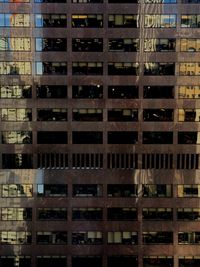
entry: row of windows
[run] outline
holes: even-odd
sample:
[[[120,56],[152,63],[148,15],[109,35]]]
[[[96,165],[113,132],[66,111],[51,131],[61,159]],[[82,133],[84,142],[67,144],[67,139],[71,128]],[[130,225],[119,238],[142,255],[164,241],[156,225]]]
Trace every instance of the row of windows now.
[[[62,131],[37,131],[37,144],[68,144],[68,132]],[[103,144],[103,132],[89,131],[72,131],[72,144]],[[138,133],[131,131],[107,131],[107,144],[138,144]],[[1,138],[2,144],[31,144],[33,143],[31,131],[6,131],[1,133]],[[173,132],[163,132],[155,131],[157,132],[144,131],[142,137],[142,144],[173,144]],[[183,132],[178,132],[178,137],[177,144],[200,144],[200,137],[199,139],[200,132],[195,131],[191,132],[185,132],[181,131]]]
[[[72,267],[79,267],[84,266],[93,267],[91,266],[102,267],[103,265],[103,261],[102,256],[98,255],[88,255],[82,256],[72,256],[71,259]],[[133,255],[129,256],[125,255],[111,255],[107,257],[107,267],[119,267],[123,265],[130,267],[135,266],[133,267],[138,267],[138,257]],[[63,267],[67,267],[67,256],[61,256],[55,255],[57,256],[36,256],[36,267],[40,267],[47,266],[52,267],[56,266]],[[31,266],[31,262],[32,258],[31,256],[15,256],[0,256],[0,262],[2,267],[14,267],[18,264],[17,266],[22,267]],[[174,260],[172,256],[143,256],[143,267],[150,267],[148,266],[157,267],[163,267],[167,266],[174,267]],[[179,255],[178,260],[179,267],[195,267],[199,266],[200,262],[199,256],[188,256],[180,257]]]
[[[27,62],[22,61],[8,62],[0,62],[0,75],[31,75],[31,62],[25,61]],[[144,69],[143,74],[146,76],[158,76],[175,75],[175,63],[150,62],[144,64]],[[67,75],[67,62],[36,62],[36,75]],[[103,62],[72,62],[72,75],[103,75]],[[107,69],[109,75],[139,75],[139,63],[125,62],[108,62]],[[195,62],[190,63],[183,62],[176,65],[179,69],[179,76],[200,76],[200,64]]]
[[[72,245],[100,245],[104,243],[103,236],[103,232],[99,231],[77,231],[71,233],[71,241]],[[67,232],[63,231],[48,231],[42,232],[36,232],[36,243],[42,245],[52,244],[53,245],[63,245],[68,244],[68,236]],[[2,245],[13,244],[29,244],[33,243],[32,236],[31,232],[1,231],[0,236],[0,242]],[[129,231],[114,231],[110,232],[107,232],[107,244],[115,244],[134,245],[138,245],[138,233]],[[173,244],[173,232],[164,232],[159,231],[155,232],[142,232],[143,240],[143,244],[147,245],[151,244]],[[178,232],[178,244],[199,244],[200,240],[200,232]]]
[[[72,98],[83,99],[99,99],[103,98],[103,85],[86,85],[72,86]],[[108,98],[113,99],[134,99],[139,97],[139,86],[129,86],[127,85],[123,86],[111,85],[106,88],[108,92]],[[143,86],[143,99],[170,99],[174,98],[175,89],[174,86]],[[32,98],[32,89],[30,85],[23,86],[17,85],[0,85],[0,98]],[[68,90],[68,86],[62,85],[41,85],[36,87],[37,98],[67,98]],[[200,86],[196,85],[192,86],[183,85],[181,86],[177,86],[176,89],[178,92],[178,98],[200,98]]]
[[[106,217],[108,221],[132,221],[138,219],[137,208],[127,207],[113,207],[111,208],[107,208],[107,215]],[[72,208],[72,221],[99,221],[103,220],[103,208],[87,207],[88,208]],[[1,208],[1,212],[0,217],[2,221],[23,221],[32,220],[32,208],[10,208]],[[37,208],[36,212],[37,220],[44,221],[66,221],[68,216],[66,208]],[[142,220],[173,221],[173,208],[154,208],[142,208]],[[176,219],[182,221],[200,221],[200,208],[193,208],[176,208]]]
[[[145,197],[154,197],[158,198],[167,197],[172,197],[173,195],[172,185],[168,184],[147,184],[143,185],[131,184],[107,184],[107,197],[136,197],[140,196]],[[32,197],[34,196],[32,184],[1,184],[1,197]],[[35,192],[38,197],[67,197],[68,193],[68,188],[67,184],[38,184]],[[72,197],[103,197],[103,184],[74,184],[72,187]],[[196,184],[189,184],[181,185],[181,184],[176,186],[176,197],[200,197],[200,185]]]
[[[1,121],[32,121],[32,109],[14,108],[3,108],[1,110]],[[37,121],[68,121],[68,110],[64,108],[47,108],[41,109],[37,109]],[[138,121],[138,109],[132,109],[114,108],[107,110],[107,121],[116,121],[123,122]],[[103,109],[99,108],[82,108],[80,109],[72,109],[72,120],[75,121],[103,121]],[[143,121],[147,122],[150,121],[174,121],[174,109],[166,109],[162,108],[158,109],[153,109],[143,109]],[[178,122],[189,122],[200,121],[200,109],[178,109]],[[7,132],[2,132],[2,136],[3,140],[6,139],[15,138],[16,135],[31,135],[31,132],[23,131],[11,131]]]
[[[0,63],[0,75],[31,75],[31,62],[25,61],[27,62],[21,61],[9,62],[5,61]],[[144,64],[144,69],[143,73],[145,76],[149,75],[154,76],[158,76],[175,75],[175,63],[167,62],[169,63],[157,62],[150,62]],[[67,75],[67,62],[36,62],[35,65],[36,71],[36,75]],[[103,62],[72,62],[72,75],[103,75]],[[108,62],[107,69],[109,75],[139,75],[139,63],[125,62]],[[200,64],[196,62],[190,63],[186,62],[176,64],[179,70],[179,76],[200,76]]]
[[[103,52],[103,38],[72,38],[72,52]],[[16,37],[0,37],[0,51],[31,51],[31,38],[25,37],[18,38]],[[63,38],[35,38],[35,51],[67,51],[67,39]],[[134,52],[139,51],[139,39],[129,38],[113,38],[108,40],[108,51],[127,52]],[[154,51],[158,52],[167,51],[175,51],[176,39],[164,39],[144,39],[144,52]],[[198,51],[200,46],[200,39],[181,39],[181,51],[192,51],[192,48]],[[187,42],[188,44],[189,47],[187,47]]]
[[[173,4],[177,2],[176,0],[145,0],[144,2],[148,4]],[[143,1],[139,0],[108,0],[108,3],[112,3],[113,4],[117,3],[118,4],[122,3],[131,4],[140,3]],[[72,0],[69,2],[74,3],[102,3],[105,1],[103,0]],[[36,0],[33,2],[38,3],[65,3],[69,1],[65,0]],[[197,0],[182,0],[181,3],[199,3],[199,1]],[[19,0],[15,3],[28,3],[31,1],[29,0]],[[2,4],[3,3],[13,2],[13,0],[1,0]]]
[[[144,28],[176,28],[176,14],[148,14],[144,16]],[[103,28],[103,14],[74,14],[71,18],[71,26],[74,28]],[[108,14],[108,28],[139,28],[139,15],[135,14]],[[67,14],[35,14],[35,27],[47,27],[45,28],[54,27],[67,28]],[[31,27],[31,19],[29,14],[4,14],[0,13],[0,27]],[[183,28],[200,28],[200,15],[186,15],[181,15],[180,26]]]
[[[0,75],[31,75],[31,62],[18,61],[12,62],[5,61],[0,63]],[[35,67],[36,71],[36,75],[67,75],[67,62],[36,62]],[[103,75],[103,62],[72,62],[72,75]],[[107,68],[108,66],[108,75],[139,75],[139,63],[125,62],[109,62]],[[150,62],[144,64],[144,75],[175,75],[175,63],[164,63],[158,62],[154,63]],[[180,75],[199,75],[200,71],[199,63],[179,63]],[[187,73],[190,69],[195,72]]]

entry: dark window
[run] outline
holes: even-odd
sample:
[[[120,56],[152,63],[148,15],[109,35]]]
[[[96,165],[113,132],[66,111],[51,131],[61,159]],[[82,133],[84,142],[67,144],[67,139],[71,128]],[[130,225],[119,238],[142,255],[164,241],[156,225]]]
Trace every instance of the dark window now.
[[[173,132],[143,132],[143,144],[173,144]]]
[[[36,62],[36,75],[66,75],[67,73],[67,63],[65,62]]]
[[[51,231],[46,232],[46,231],[44,232],[37,232],[36,235],[36,243],[41,245],[50,244],[55,244],[60,245],[67,244],[67,232],[63,231],[59,231],[55,232],[56,231],[50,232]]]
[[[196,267],[200,266],[200,258],[197,256],[194,257],[190,256],[186,257],[188,256],[184,257],[179,257],[179,267]]]
[[[108,112],[108,121],[119,121],[123,122],[130,121],[137,121],[138,119],[138,110],[136,109],[125,109],[116,108],[112,109],[109,109]]]
[[[107,220],[116,221],[127,221],[136,220],[137,218],[137,212],[136,208],[131,208],[125,207],[127,208],[107,208]]]
[[[173,212],[172,208],[143,208],[142,212],[143,220],[158,220],[169,221],[173,220]]]
[[[103,98],[103,86],[99,85],[81,85],[77,86],[72,86],[72,97],[75,98],[87,98],[92,99],[97,98]]]
[[[172,244],[173,242],[173,232],[143,232],[143,244],[149,245],[156,244]]]
[[[67,98],[67,86],[63,85],[41,85],[36,87],[37,97],[38,98]]]
[[[179,232],[178,235],[178,244],[199,244],[200,242],[200,232]]]
[[[138,186],[135,184],[108,184],[107,187],[107,196],[110,197],[136,197],[138,193],[137,194]]]
[[[43,266],[53,267],[57,266],[62,267],[67,267],[67,260],[66,256],[37,256],[37,267],[45,267]]]
[[[145,76],[150,75],[155,76],[159,75],[160,76],[165,75],[163,76],[170,75],[175,75],[175,63],[153,63],[149,62],[151,63],[145,63],[144,66],[144,74]]]
[[[139,51],[139,39],[128,38],[124,39],[122,38],[118,38],[116,39],[109,39],[109,44],[108,42],[109,50],[109,51],[114,52],[114,51],[119,52],[134,52]]]
[[[123,3],[121,4],[128,3],[130,4],[137,3],[139,2],[136,0],[108,0],[108,3]]]
[[[108,75],[138,75],[139,65],[139,63],[120,62],[109,62],[108,65]]]
[[[72,211],[72,220],[76,221],[83,220],[85,221],[90,220],[102,220],[103,218],[103,212],[102,208],[97,208],[91,207],[93,208],[73,208]]]
[[[168,266],[166,267],[171,267],[175,266],[173,264],[173,258],[170,256],[146,256],[144,257],[143,258],[143,267],[163,267]]]
[[[2,154],[2,161],[3,169],[32,169],[33,167],[33,159],[32,154]]]
[[[79,231],[77,232],[72,232],[72,245],[99,245],[103,243],[102,232],[98,231]]]
[[[103,192],[101,191],[103,190],[102,185],[94,184],[74,184],[73,187],[73,197],[101,197]]]
[[[67,39],[61,38],[36,38],[36,51],[66,51],[67,49]]]
[[[102,257],[100,256],[72,256],[72,267],[95,267],[93,266],[98,267],[102,267]]]
[[[137,267],[138,265],[138,257],[136,256],[128,256],[120,255],[114,256],[115,255],[111,256],[108,256],[107,259],[107,267],[119,267],[123,266],[130,267]]]
[[[172,197],[172,187],[171,185],[161,184],[156,184],[158,185],[152,184],[145,184],[147,185],[143,185],[143,197]]]
[[[143,112],[143,120],[146,121],[173,121],[173,109],[166,109],[163,108],[159,109],[144,109]]]
[[[103,75],[103,63],[101,62],[73,62],[72,65],[72,74],[75,75]]]
[[[72,51],[75,52],[103,52],[103,39],[101,38],[73,38],[72,41]]]
[[[111,14],[109,15],[108,16],[108,27],[121,28],[137,28],[139,26],[138,23],[138,19],[139,19],[138,15],[132,14]]]
[[[68,188],[66,184],[38,184],[37,187],[37,196],[42,197],[66,197],[67,195]]]
[[[38,220],[45,220],[49,221],[54,220],[67,220],[67,209],[65,208],[37,208],[37,216]]]
[[[63,132],[49,131],[40,131],[38,132],[37,133],[37,143],[40,144],[66,144],[69,142],[67,141],[68,137],[67,132]]]
[[[101,14],[80,14],[75,15],[72,15],[72,27],[75,28],[102,28],[103,26],[103,15]]]
[[[198,208],[178,208],[177,211],[177,218],[178,220],[187,221],[199,221],[200,219],[200,209]]]
[[[117,131],[113,131],[111,132],[112,131],[108,132],[108,144],[135,144],[137,142],[138,138],[138,133],[136,132],[131,131],[127,132]]]
[[[103,119],[103,110],[101,109],[97,109],[93,108],[87,109],[83,108],[85,109],[73,109],[72,112],[73,117],[73,121],[102,121]]]
[[[169,99],[174,98],[174,87],[172,86],[144,86],[143,91],[143,98],[162,99]]]
[[[67,121],[67,109],[54,108],[52,109],[37,109],[37,120],[40,121]]]
[[[77,132],[73,131],[72,134],[73,145],[74,144],[102,144],[103,142],[103,134],[102,132],[90,131],[81,131]]]
[[[178,144],[199,144],[198,136],[198,132],[178,132]]]
[[[112,86],[108,86],[108,98],[119,99],[133,99],[138,98],[138,92],[139,88],[136,86],[118,86],[114,85]]]
[[[31,257],[29,256],[1,256],[0,259],[0,266],[3,267],[17,267],[15,266],[22,267],[31,266]]]

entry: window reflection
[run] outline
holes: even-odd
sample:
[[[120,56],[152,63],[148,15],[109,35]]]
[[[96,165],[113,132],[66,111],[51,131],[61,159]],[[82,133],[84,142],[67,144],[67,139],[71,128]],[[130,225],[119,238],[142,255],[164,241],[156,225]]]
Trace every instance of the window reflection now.
[[[178,86],[178,94],[179,98],[189,98],[187,99],[194,98],[200,98],[200,86],[195,86],[181,85],[183,86]]]
[[[175,63],[164,63],[158,62],[154,63],[150,62],[144,64],[144,75],[174,75],[175,73]]]
[[[29,85],[25,86],[15,85],[0,85],[0,97],[3,98],[31,98],[32,94],[32,87]]]
[[[24,61],[16,62],[12,62],[6,61],[8,62],[0,62],[0,75],[30,75],[31,73],[31,62],[22,62]]]
[[[30,109],[19,109],[13,108],[10,108],[6,109],[1,109],[1,120],[4,121],[31,121],[32,119],[32,110]]]
[[[4,221],[24,221],[31,220],[32,218],[32,208],[1,208],[1,220]]]
[[[5,144],[32,144],[32,132],[28,131],[8,131],[6,132],[2,132],[2,143]]]
[[[144,51],[147,52],[169,52],[175,51],[176,41],[176,39],[144,39]]]
[[[28,14],[0,14],[0,27],[30,27],[30,15]]]
[[[184,63],[179,63],[179,75],[183,76],[187,76],[200,75],[200,63],[194,62],[190,63],[186,62],[182,62]]]
[[[186,28],[199,28],[200,26],[200,15],[181,15],[181,27]]]
[[[192,122],[196,121],[200,121],[200,109],[178,109],[178,121]]]
[[[15,245],[24,244],[31,244],[32,240],[32,237],[30,232],[26,232],[18,231],[20,232],[10,231],[2,231],[0,234],[0,243],[3,245],[11,244]]]
[[[31,40],[30,38],[26,38],[22,37],[23,38],[18,38],[0,37],[0,51],[30,51],[31,47]]]
[[[149,15],[145,15],[145,19],[144,24],[145,28],[175,28],[176,26],[176,15],[172,14],[168,15],[169,14],[163,15],[153,15],[147,14]]]
[[[2,187],[2,197],[32,197],[33,195],[33,188],[32,184],[3,184]]]
[[[181,40],[180,38],[180,47],[182,52],[195,52],[200,51],[200,39],[191,38],[187,38],[187,39],[182,38]]]

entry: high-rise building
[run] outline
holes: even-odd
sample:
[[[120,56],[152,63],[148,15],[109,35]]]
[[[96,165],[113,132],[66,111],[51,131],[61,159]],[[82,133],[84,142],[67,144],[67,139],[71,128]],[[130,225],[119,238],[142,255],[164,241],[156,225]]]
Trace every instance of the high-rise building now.
[[[200,266],[200,136],[200,43],[200,4],[197,0],[107,0],[0,0],[0,121],[0,267],[195,267]]]

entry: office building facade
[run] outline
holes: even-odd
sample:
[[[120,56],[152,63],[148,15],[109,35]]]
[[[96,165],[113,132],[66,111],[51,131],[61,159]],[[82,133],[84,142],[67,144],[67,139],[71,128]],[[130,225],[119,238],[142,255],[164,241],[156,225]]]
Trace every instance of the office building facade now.
[[[200,214],[200,180],[199,176],[200,160],[199,145],[200,87],[199,83],[200,67],[199,62],[200,40],[200,7],[197,0],[86,0],[1,0],[0,7],[0,114],[1,119],[0,164],[0,206],[0,267],[33,267],[55,266],[64,267],[120,267],[124,265],[128,267],[177,267],[200,266],[200,254],[199,250],[200,236],[199,226]]]

